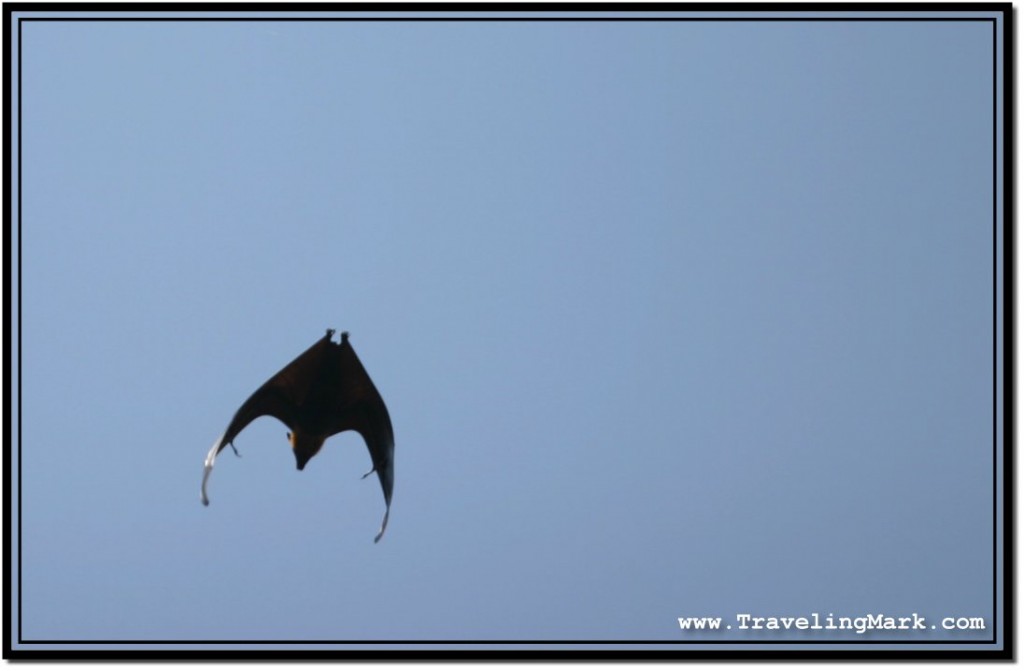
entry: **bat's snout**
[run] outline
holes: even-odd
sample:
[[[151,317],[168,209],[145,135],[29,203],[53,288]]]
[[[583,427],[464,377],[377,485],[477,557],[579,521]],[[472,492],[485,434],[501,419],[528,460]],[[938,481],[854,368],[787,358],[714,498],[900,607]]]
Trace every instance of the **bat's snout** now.
[[[288,438],[292,445],[293,453],[295,457],[297,470],[302,471],[309,460],[319,452],[325,440],[324,437],[309,436],[298,432],[293,432],[288,434]]]

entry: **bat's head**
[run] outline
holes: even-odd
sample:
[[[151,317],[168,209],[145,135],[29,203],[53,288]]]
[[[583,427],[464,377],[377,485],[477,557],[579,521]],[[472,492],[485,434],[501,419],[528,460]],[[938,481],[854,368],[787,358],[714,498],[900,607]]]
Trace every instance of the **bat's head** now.
[[[287,433],[288,439],[291,444],[296,461],[297,469],[301,471],[309,460],[318,453],[325,441],[325,437],[312,436],[296,431]]]

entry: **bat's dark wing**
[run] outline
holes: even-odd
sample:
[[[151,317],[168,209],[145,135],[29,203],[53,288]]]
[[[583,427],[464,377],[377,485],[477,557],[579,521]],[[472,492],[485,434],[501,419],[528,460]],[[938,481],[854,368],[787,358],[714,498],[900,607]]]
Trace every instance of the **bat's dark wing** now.
[[[374,541],[379,541],[387,525],[392,496],[394,475],[393,468],[394,437],[389,413],[378,391],[349,343],[347,333],[343,333],[340,344],[331,341],[332,329],[325,336],[290,363],[253,393],[237,411],[223,434],[214,444],[206,458],[201,494],[203,503],[208,504],[206,485],[217,455],[227,445],[256,418],[266,415],[279,419],[295,433],[317,440],[316,450],[326,437],[348,430],[357,431],[363,438],[369,450],[373,466],[369,473],[377,472],[385,499],[386,509],[381,528]],[[316,453],[314,449],[305,459]]]
[[[235,414],[220,441],[218,450],[231,443],[246,426],[257,418],[266,415],[275,417],[292,429],[296,420],[295,413],[298,407],[302,405],[322,370],[331,347],[330,332],[287,365],[259,388],[247,399]]]
[[[394,439],[392,425],[386,405],[348,340],[348,334],[343,332],[341,344],[330,343],[331,387],[329,394],[333,411],[329,415],[328,436],[348,430],[357,431],[363,438],[369,450],[373,467],[364,477],[377,472],[387,507],[380,531],[374,541],[378,541],[386,529],[392,496],[394,475],[393,470]]]
[[[310,392],[331,351],[332,345],[330,338],[333,332],[329,330],[326,335],[282,369],[254,392],[242,405],[235,414],[224,433],[214,444],[206,458],[201,495],[204,505],[208,505],[206,485],[216,457],[223,448],[232,443],[239,433],[254,420],[262,416],[273,416],[294,430],[296,411]]]

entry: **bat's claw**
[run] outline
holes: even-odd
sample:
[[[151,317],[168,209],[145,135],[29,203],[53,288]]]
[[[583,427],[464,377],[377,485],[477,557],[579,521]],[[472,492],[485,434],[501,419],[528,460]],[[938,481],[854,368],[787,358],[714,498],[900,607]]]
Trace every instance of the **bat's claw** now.
[[[233,451],[237,458],[238,457],[242,457],[237,449],[233,444],[233,442],[229,443],[229,444]]]
[[[360,479],[364,479],[375,472],[376,471],[376,467],[374,467],[369,471],[360,477],[362,478]]]

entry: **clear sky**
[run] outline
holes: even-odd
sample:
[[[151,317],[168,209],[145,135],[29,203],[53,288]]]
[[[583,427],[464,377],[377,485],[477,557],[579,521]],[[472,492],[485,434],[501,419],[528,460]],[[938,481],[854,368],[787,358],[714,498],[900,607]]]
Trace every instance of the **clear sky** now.
[[[311,23],[27,22],[21,27],[22,81],[22,635],[32,639],[177,640],[594,639],[687,640],[676,619],[687,616],[870,614],[983,617],[993,626],[993,29],[988,22]],[[258,419],[216,463],[207,509],[198,501],[203,458],[243,399],[330,327],[345,330],[389,407],[397,442],[394,504],[386,537],[372,543],[385,506],[360,437],[343,433],[298,473],[279,421]],[[931,632],[902,636],[918,641],[987,638],[992,632]],[[778,636],[734,629],[710,640],[749,642]],[[845,636],[804,632],[797,642]]]

